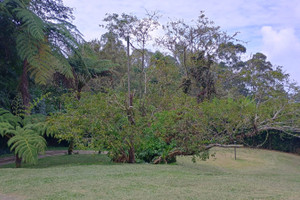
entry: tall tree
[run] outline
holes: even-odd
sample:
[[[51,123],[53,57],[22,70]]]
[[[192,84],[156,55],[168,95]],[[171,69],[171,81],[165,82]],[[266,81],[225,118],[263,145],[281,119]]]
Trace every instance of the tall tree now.
[[[219,27],[214,25],[214,23],[207,18],[202,11],[194,25],[190,25],[182,20],[172,21],[162,27],[165,31],[165,35],[157,40],[157,43],[171,51],[176,59],[180,64],[183,76],[182,85],[183,91],[186,93],[190,93],[197,96],[199,102],[205,99],[210,99],[216,92],[215,86],[216,78],[214,71],[215,65],[218,61],[218,48],[220,44],[234,40],[234,36],[232,37],[221,31]]]
[[[127,71],[128,81],[127,85],[128,91],[128,97],[126,110],[128,118],[128,120],[133,127],[135,124],[133,109],[133,95],[135,95],[131,93],[131,90],[130,83],[131,85],[130,72],[131,65],[130,60],[130,37],[132,33],[134,23],[138,20],[135,16],[128,15],[123,13],[120,18],[118,14],[116,14],[108,15],[104,20],[104,21],[109,23],[105,26],[109,31],[114,33],[116,34],[121,38],[126,40],[127,42]],[[134,163],[135,161],[134,141],[132,136],[129,136],[129,140],[128,144],[130,147],[128,151],[129,157],[129,163]]]
[[[147,93],[147,79],[145,58],[147,53],[146,47],[152,39],[151,33],[158,28],[159,24],[158,21],[159,17],[156,11],[152,13],[147,12],[146,17],[140,19],[135,16],[123,14],[119,16],[116,14],[110,14],[103,20],[108,23],[106,27],[108,30],[113,32],[117,34],[122,38],[125,33],[131,38],[130,45],[134,51],[139,53],[141,58],[140,69],[140,97]],[[128,24],[125,26],[126,22]]]
[[[11,40],[7,42],[3,41],[3,46],[6,46],[5,49],[9,49],[8,45],[13,44],[18,58],[21,74],[19,84],[19,88],[22,98],[23,107],[29,115],[30,100],[29,85],[29,76],[34,79],[37,84],[45,84],[52,76],[56,70],[69,77],[72,77],[72,73],[71,68],[65,57],[69,50],[74,49],[77,44],[77,40],[80,35],[76,28],[68,21],[71,16],[71,9],[63,6],[61,0],[47,1],[49,4],[44,1],[34,0],[5,0],[0,3],[1,21],[5,21],[7,23],[0,23],[2,25],[1,30],[8,28],[11,32],[10,34],[14,36],[10,38]],[[16,153],[17,159],[15,159],[21,163],[21,160]]]
[[[77,40],[80,35],[72,24],[67,21],[71,15],[70,9],[66,8],[64,10],[61,1],[52,1],[49,5],[42,1],[5,0],[1,3],[3,6],[0,12],[4,12],[8,22],[7,26],[13,26],[12,32],[15,36],[14,42],[16,47],[17,53],[22,63],[22,73],[19,86],[25,110],[29,107],[30,98],[28,76],[29,74],[37,83],[44,84],[51,78],[54,71],[58,71],[72,78],[71,68],[66,61],[65,56],[69,48],[70,50],[77,46]]]

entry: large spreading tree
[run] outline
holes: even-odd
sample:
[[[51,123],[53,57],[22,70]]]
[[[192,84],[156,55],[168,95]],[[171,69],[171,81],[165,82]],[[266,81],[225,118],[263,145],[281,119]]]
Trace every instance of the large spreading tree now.
[[[245,55],[246,49],[236,35],[229,35],[211,21],[201,12],[196,21],[189,23],[182,20],[172,21],[163,26],[163,35],[155,40],[161,51],[153,52],[147,48],[153,38],[153,33],[159,26],[157,13],[148,13],[145,18],[139,18],[133,15],[123,14],[108,14],[104,20],[108,31],[98,40],[85,42],[72,22],[72,9],[64,6],[61,0],[5,0],[0,3],[0,51],[0,106],[8,110],[0,109],[0,135],[10,138],[8,143],[17,156],[18,163],[21,157],[27,162],[36,162],[36,156],[45,146],[45,142],[41,134],[50,133],[60,140],[66,140],[80,148],[92,148],[107,152],[113,161],[134,163],[139,160],[152,163],[173,162],[177,155],[188,155],[199,156],[204,159],[210,155],[206,151],[215,146],[231,145],[234,141],[247,145],[259,137],[265,136],[267,141],[270,134],[283,134],[299,139],[300,126],[299,115],[299,91],[297,85],[290,82],[288,75],[268,61],[266,56],[261,53],[256,53],[248,59],[242,59]],[[47,123],[42,123],[45,116],[35,115],[41,111],[32,107],[42,103],[52,106],[52,114],[48,112]],[[33,96],[41,96],[45,98],[33,102]],[[18,110],[11,102],[19,102]],[[28,120],[39,117],[40,121]],[[40,95],[36,95],[34,90],[39,90]],[[59,106],[54,106],[54,101],[59,102]],[[49,87],[53,93],[49,95]],[[38,85],[44,85],[38,89]]]

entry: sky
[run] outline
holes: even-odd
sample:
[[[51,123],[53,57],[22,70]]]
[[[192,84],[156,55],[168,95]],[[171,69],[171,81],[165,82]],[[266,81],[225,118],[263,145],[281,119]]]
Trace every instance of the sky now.
[[[269,61],[276,66],[282,66],[284,71],[291,75],[291,79],[297,81],[300,85],[300,0],[85,0],[63,0],[65,5],[74,8],[74,13],[75,19],[73,22],[81,32],[86,40],[99,39],[106,30],[98,26],[103,23],[106,13],[126,13],[135,15],[139,17],[144,17],[147,9],[149,11],[158,11],[161,16],[159,21],[163,24],[170,20],[182,19],[189,23],[192,20],[196,20],[199,15],[200,11],[204,11],[206,16],[224,31],[233,34],[239,32],[237,38],[247,43],[243,44],[247,49],[247,55],[250,56],[257,52],[261,52],[267,55]]]

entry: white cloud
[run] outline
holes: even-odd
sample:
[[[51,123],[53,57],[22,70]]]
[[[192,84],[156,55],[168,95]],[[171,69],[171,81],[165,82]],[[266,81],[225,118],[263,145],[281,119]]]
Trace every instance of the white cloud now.
[[[292,79],[294,79],[300,82],[300,38],[297,37],[293,28],[286,28],[278,30],[274,30],[274,28],[270,26],[265,26],[261,28],[262,38],[263,43],[262,44],[262,50],[274,64],[280,65],[284,66],[287,72],[290,73]]]

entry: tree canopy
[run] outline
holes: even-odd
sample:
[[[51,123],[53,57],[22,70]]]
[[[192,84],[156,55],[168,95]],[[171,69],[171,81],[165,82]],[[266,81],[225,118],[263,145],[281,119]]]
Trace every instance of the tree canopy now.
[[[173,20],[160,26],[158,13],[148,12],[143,19],[130,14],[108,14],[103,21],[107,32],[101,36],[101,40],[84,41],[81,34],[72,23],[72,9],[64,6],[61,0],[5,0],[0,2],[0,51],[0,118],[1,136],[9,138],[8,144],[18,157],[35,164],[38,153],[45,148],[44,134],[51,135],[60,141],[65,140],[70,143],[70,147],[91,148],[100,151],[109,151],[108,155],[116,162],[142,162],[165,163],[174,162],[176,155],[189,155],[198,156],[204,159],[209,156],[208,151],[211,147],[237,143],[250,146],[264,146],[272,135],[278,136],[277,144],[281,144],[282,134],[287,138],[296,138],[295,147],[299,144],[300,133],[299,102],[299,87],[289,80],[289,75],[284,72],[282,68],[271,63],[264,54],[258,52],[247,58],[245,43],[238,39],[238,34],[229,35],[211,21],[201,12],[195,21]],[[158,27],[162,28],[161,35],[157,38],[152,34]],[[160,47],[156,52],[147,46],[151,43]],[[37,117],[38,121],[27,120]]]

